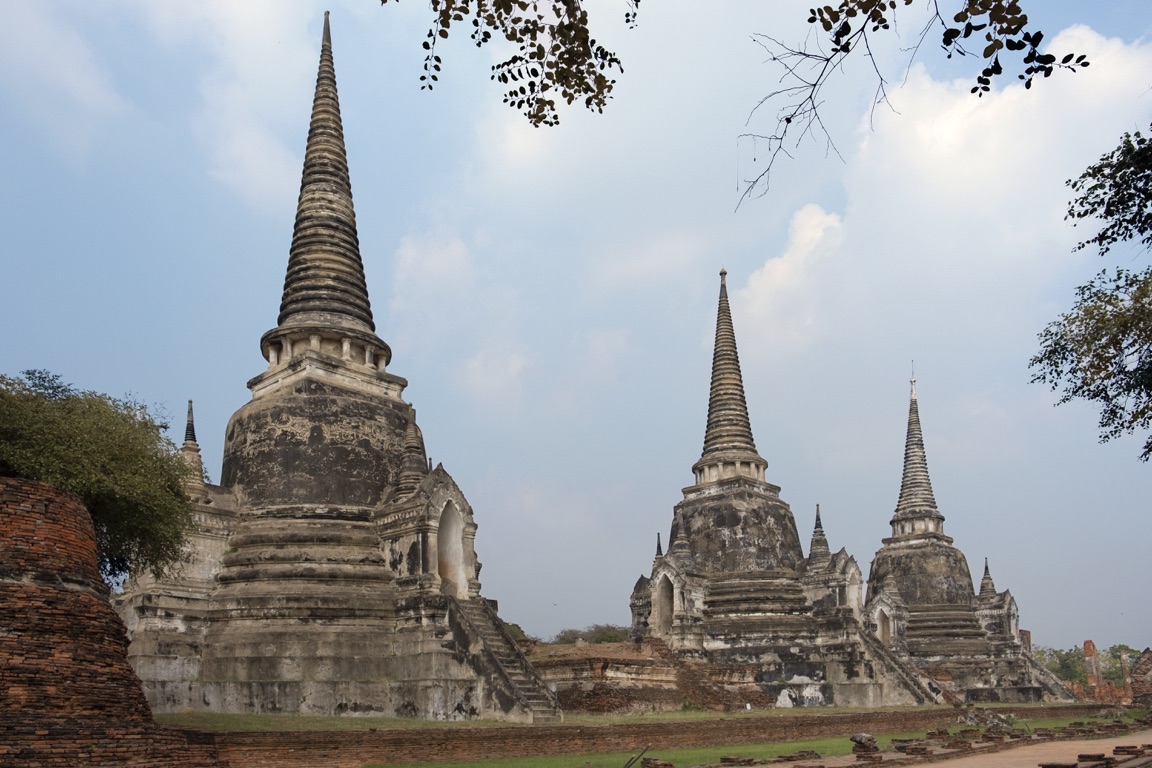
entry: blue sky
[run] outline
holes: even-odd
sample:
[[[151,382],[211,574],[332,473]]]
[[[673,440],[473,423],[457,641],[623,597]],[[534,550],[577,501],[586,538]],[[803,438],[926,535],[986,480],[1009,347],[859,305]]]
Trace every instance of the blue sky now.
[[[503,616],[539,636],[596,622],[627,623],[630,587],[650,567],[657,530],[664,534],[702,445],[719,268],[726,267],[756,443],[807,541],[818,502],[832,548],[846,547],[865,570],[888,530],[899,487],[911,363],[915,364],[929,466],[945,525],[977,574],[988,556],[998,588],[1011,588],[1037,644],[1152,645],[1152,618],[1144,606],[1151,467],[1139,462],[1136,438],[1098,445],[1092,407],[1052,407],[1055,396],[1028,379],[1038,331],[1072,303],[1073,289],[1106,265],[1140,266],[1147,255],[1122,249],[1107,260],[1070,249],[1083,235],[1063,222],[1067,180],[1152,118],[1152,14],[1145,2],[1035,2],[1031,15],[1055,48],[1089,54],[1090,69],[1053,76],[1027,92],[1007,79],[982,100],[970,96],[971,63],[944,61],[930,45],[905,72],[914,16],[878,58],[892,81],[892,109],[868,110],[874,83],[860,60],[831,88],[825,113],[843,160],[810,141],[777,169],[770,192],[735,209],[741,186],[762,152],[737,136],[778,75],[748,35],[758,31],[801,40],[809,3],[644,3],[637,29],[625,28],[622,2],[589,3],[601,39],[625,60],[614,99],[602,116],[567,108],[557,129],[533,129],[501,100],[487,70],[503,50],[476,50],[465,37],[440,44],[447,70],[436,92],[418,91],[427,6],[366,0],[163,3],[123,0],[74,3],[14,0],[0,32],[0,275],[0,373],[45,367],[81,387],[136,395],[181,419],[186,398],[196,401],[198,435],[211,475],[218,479],[224,425],[249,396],[244,383],[263,369],[258,338],[275,323],[290,238],[324,10],[331,9],[335,59],[364,261],[379,334],[393,347],[392,371],[408,378],[430,455],[452,473],[474,506],[485,596],[499,599]]]

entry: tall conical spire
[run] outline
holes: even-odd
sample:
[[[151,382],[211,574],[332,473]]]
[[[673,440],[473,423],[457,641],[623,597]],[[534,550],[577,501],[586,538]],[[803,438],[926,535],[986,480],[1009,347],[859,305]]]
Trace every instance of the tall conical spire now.
[[[912,378],[908,421],[901,488],[895,513],[892,520],[895,536],[902,532],[896,529],[897,521],[906,521],[916,518],[931,518],[936,522],[927,526],[927,530],[943,533],[940,524],[944,518],[938,511],[929,476],[918,410],[916,379]],[[921,533],[921,529],[909,530],[904,533]]]
[[[185,436],[185,442],[190,442],[194,443],[197,441],[194,423],[193,402],[190,398],[188,401],[187,410]]]
[[[313,323],[318,319],[367,331],[375,331],[360,254],[333,62],[328,15],[326,11],[321,52],[294,231],[278,323],[282,325],[301,321]]]
[[[726,270],[722,270],[718,306],[707,424],[702,457],[693,467],[697,485],[740,475],[763,482],[767,462],[757,453],[750,425],[733,325],[726,287]]]
[[[896,511],[896,517],[919,516],[926,514],[938,514],[927,466],[921,426],[918,411],[918,403],[916,389],[916,381],[913,377],[911,381],[911,392],[901,488]]]
[[[296,216],[277,327],[263,335],[260,348],[273,369],[309,350],[339,359],[368,373],[372,367],[382,373],[391,358],[391,350],[376,334],[361,257],[335,77],[328,15],[325,11],[321,50]]]

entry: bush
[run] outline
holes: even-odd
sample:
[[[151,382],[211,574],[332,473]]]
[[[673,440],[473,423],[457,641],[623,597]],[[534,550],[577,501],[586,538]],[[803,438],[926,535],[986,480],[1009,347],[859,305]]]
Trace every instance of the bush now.
[[[572,628],[562,630],[553,638],[552,642],[558,644],[574,644],[580,640],[592,644],[623,642],[629,639],[630,628],[625,626],[606,624],[595,624],[587,627],[583,630]]]
[[[182,558],[185,536],[193,525],[190,505],[183,486],[191,471],[172,443],[161,434],[166,425],[155,419],[143,403],[89,391],[78,391],[52,373],[31,370],[18,379],[0,375],[0,475],[45,482],[76,495],[90,512],[96,532],[101,571],[110,582],[136,571],[148,570],[159,577]]]

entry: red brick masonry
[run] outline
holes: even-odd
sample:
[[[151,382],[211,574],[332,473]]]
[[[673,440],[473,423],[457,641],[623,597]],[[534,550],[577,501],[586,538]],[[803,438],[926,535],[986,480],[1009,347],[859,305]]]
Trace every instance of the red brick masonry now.
[[[98,573],[95,535],[89,515],[77,499],[49,485],[11,478],[0,478],[0,766],[191,766],[219,766],[213,747],[181,730],[154,725],[140,683],[127,660],[127,640],[123,624],[107,602],[108,590]]]

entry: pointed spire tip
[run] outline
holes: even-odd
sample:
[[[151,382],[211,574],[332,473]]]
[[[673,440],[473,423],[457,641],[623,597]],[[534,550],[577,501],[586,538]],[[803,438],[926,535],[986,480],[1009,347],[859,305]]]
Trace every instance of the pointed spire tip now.
[[[195,443],[197,439],[196,438],[194,422],[193,406],[193,402],[190,398],[188,401],[185,437],[185,441]]]

